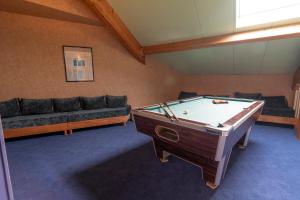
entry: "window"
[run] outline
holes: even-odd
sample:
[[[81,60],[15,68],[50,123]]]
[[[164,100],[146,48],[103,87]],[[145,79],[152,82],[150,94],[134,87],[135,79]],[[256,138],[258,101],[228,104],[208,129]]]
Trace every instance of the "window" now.
[[[284,21],[299,18],[300,20],[300,0],[236,0],[236,28],[240,28],[275,22]]]

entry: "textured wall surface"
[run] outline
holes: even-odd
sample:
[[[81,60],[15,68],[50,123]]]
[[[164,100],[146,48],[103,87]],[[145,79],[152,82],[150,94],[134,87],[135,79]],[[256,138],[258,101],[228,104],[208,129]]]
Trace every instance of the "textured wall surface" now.
[[[66,12],[67,12],[82,16],[92,19],[94,19],[98,20],[98,18],[94,12],[91,12],[91,10],[88,5],[84,1],[80,0],[27,0],[25,1],[29,2],[45,6],[59,10]]]
[[[293,75],[183,75],[151,58],[147,60],[147,65],[141,64],[134,59],[104,27],[100,27],[49,19],[4,12],[0,12],[0,35],[1,41],[0,46],[1,50],[0,69],[0,101],[14,97],[37,98],[83,96],[92,96],[108,94],[115,95],[128,95],[130,103],[134,106],[149,104],[175,99],[180,90],[196,91],[201,94],[207,94],[232,95],[234,91],[253,92],[261,92],[266,95],[286,95],[291,105],[294,92],[291,89]],[[93,54],[95,78],[95,82],[66,83],[63,59],[62,45],[87,46],[93,48]]]
[[[232,96],[234,92],[238,91],[243,92],[260,92],[264,95],[285,95],[288,99],[290,106],[292,103],[294,94],[292,90],[293,75],[285,74],[280,75],[194,75],[185,75],[182,79],[182,89],[190,91],[196,91],[200,94],[225,95],[230,95]]]
[[[128,95],[130,103],[135,106],[154,103],[174,99],[178,92],[175,87],[179,80],[179,74],[175,71],[166,66],[159,63],[154,60],[147,60],[147,66],[136,61],[105,28],[43,18],[15,14],[4,12],[0,12],[0,35],[1,41],[0,46],[1,50],[0,69],[0,83],[1,87],[0,94],[0,100],[3,100],[15,97],[36,98],[57,97],[86,96],[92,96],[108,94],[113,95]],[[89,82],[69,83],[65,82],[65,74],[63,56],[62,45],[85,46],[93,48],[93,58],[94,64],[95,82]]]

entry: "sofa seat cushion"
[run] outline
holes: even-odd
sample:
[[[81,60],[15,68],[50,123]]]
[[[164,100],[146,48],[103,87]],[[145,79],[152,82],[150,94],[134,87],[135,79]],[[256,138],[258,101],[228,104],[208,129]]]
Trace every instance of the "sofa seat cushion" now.
[[[288,103],[285,97],[286,96],[263,96],[261,99],[265,101],[265,105],[263,106],[267,107],[282,108],[288,108]]]
[[[0,102],[0,113],[1,117],[12,117],[17,116],[21,114],[18,99],[14,98],[16,99],[11,99],[6,101]]]
[[[29,115],[20,116],[5,118],[2,119],[3,127],[5,129],[23,128],[27,127],[38,126],[49,125],[53,124],[64,123],[68,122],[68,113],[51,113],[49,114]]]
[[[68,112],[81,110],[80,98],[78,97],[74,97],[72,98],[61,98],[53,99],[53,103],[55,112]]]
[[[105,96],[100,96],[96,97],[81,97],[82,108],[85,110],[89,110],[96,109],[106,108],[107,106],[106,100]]]
[[[108,108],[92,110],[85,110],[70,112],[69,117],[69,121],[72,122],[87,120],[97,119],[113,117],[121,116],[125,116],[129,114],[130,112],[130,106],[124,106],[126,107],[112,108]]]
[[[52,99],[21,99],[20,103],[21,109],[22,114],[25,115],[45,114],[52,113],[54,112],[53,109]]]
[[[278,108],[264,107],[262,113],[264,115],[280,116],[283,117],[294,117],[295,113],[295,111],[291,108]]]
[[[234,97],[237,98],[252,99],[254,99],[259,100],[261,97],[262,96],[261,93],[249,93],[235,92]]]

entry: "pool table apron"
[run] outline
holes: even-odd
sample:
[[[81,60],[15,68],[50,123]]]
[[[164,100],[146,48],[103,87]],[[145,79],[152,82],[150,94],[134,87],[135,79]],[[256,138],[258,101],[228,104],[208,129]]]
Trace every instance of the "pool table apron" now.
[[[171,154],[202,168],[203,179],[206,181],[207,185],[213,189],[220,185],[221,181],[225,174],[232,149],[235,144],[239,143],[242,148],[246,147],[251,129],[259,115],[261,111],[261,107],[258,106],[257,109],[253,109],[253,112],[249,113],[251,117],[244,118],[237,122],[236,126],[226,126],[222,128],[215,129],[198,124],[190,123],[187,121],[172,121],[164,116],[152,115],[151,114],[139,111],[133,111],[133,117],[137,130],[150,136],[153,138],[153,143],[156,155],[163,162],[167,162],[167,157]]]

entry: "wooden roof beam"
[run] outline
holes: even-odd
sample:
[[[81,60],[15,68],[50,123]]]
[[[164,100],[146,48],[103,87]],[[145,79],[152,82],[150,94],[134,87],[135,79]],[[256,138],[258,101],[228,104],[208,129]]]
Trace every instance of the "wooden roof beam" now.
[[[180,51],[192,49],[196,49],[210,47],[214,46],[231,45],[253,42],[264,41],[279,39],[283,39],[296,37],[300,37],[300,23],[294,24],[266,29],[262,30],[258,30],[242,32],[218,36],[213,37],[201,38],[189,40],[174,42],[162,44],[147,46],[144,47],[144,54],[152,54],[168,52]]]
[[[118,38],[122,44],[122,45],[126,47],[132,55],[142,63],[145,64],[145,56],[142,47],[119,17],[114,11],[113,9],[106,0],[85,0],[90,6],[101,20],[113,31]]]

